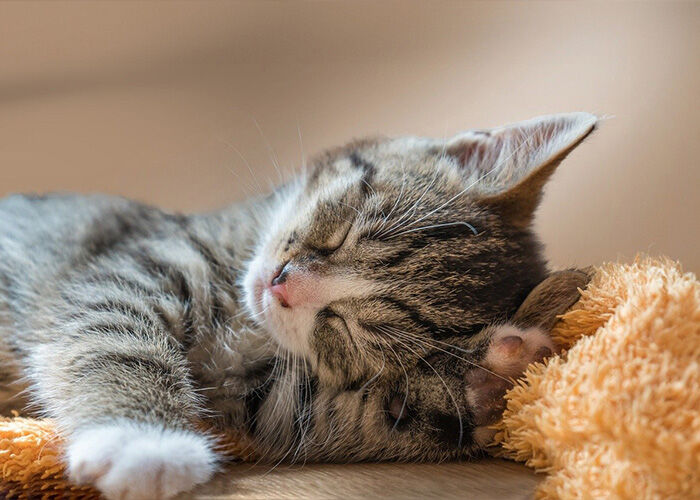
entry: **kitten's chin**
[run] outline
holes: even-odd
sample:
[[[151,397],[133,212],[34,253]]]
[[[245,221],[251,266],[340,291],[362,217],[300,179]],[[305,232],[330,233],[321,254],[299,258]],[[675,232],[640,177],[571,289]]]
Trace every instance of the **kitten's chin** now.
[[[274,340],[284,349],[292,354],[306,358],[310,352],[309,341],[309,333],[313,327],[313,319],[316,313],[297,308],[293,309],[282,307],[277,299],[267,289],[263,289],[262,298],[263,310],[261,314],[262,318],[262,325]]]

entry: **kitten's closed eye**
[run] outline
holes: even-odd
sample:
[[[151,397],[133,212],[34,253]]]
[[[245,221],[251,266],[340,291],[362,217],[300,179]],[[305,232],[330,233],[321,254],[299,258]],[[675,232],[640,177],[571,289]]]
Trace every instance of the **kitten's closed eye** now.
[[[321,245],[311,245],[311,250],[321,256],[329,256],[340,249],[345,243],[352,229],[352,224],[348,222],[339,226],[327,240]]]
[[[349,328],[344,318],[328,306],[319,313],[320,317],[324,318],[327,323],[335,330],[341,332],[346,335],[350,335],[351,333]]]

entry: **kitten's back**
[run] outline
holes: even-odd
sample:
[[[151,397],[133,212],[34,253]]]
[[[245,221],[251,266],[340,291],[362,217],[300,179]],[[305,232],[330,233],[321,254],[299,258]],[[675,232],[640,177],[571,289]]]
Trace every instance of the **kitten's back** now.
[[[86,258],[90,250],[86,242],[98,235],[106,233],[103,222],[119,214],[128,213],[136,204],[120,198],[97,195],[86,195],[53,194],[44,196],[14,195],[0,199],[0,412],[4,411],[2,401],[7,401],[18,389],[9,387],[17,378],[17,349],[8,343],[9,336],[21,334],[26,324],[35,318],[44,294],[49,294],[61,274]],[[10,406],[19,408],[21,404],[12,402],[4,405],[6,410]]]

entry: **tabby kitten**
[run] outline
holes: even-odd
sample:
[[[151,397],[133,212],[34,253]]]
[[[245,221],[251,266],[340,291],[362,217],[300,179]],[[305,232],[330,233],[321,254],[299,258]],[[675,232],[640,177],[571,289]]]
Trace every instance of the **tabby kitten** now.
[[[527,363],[552,351],[553,345],[540,330],[503,323],[547,274],[540,246],[530,227],[543,185],[564,156],[594,129],[596,118],[583,112],[542,117],[489,131],[470,131],[447,140],[412,138],[364,140],[323,154],[308,171],[267,196],[205,215],[177,215],[122,199],[103,196],[12,196],[0,202],[0,395],[25,390],[37,411],[55,419],[68,439],[67,460],[73,480],[96,485],[109,498],[167,498],[211,477],[218,461],[211,438],[196,430],[194,422],[207,418],[222,428],[237,427],[251,434],[264,458],[271,460],[437,460],[470,456],[490,443],[488,425],[498,418],[507,379],[522,372]]]

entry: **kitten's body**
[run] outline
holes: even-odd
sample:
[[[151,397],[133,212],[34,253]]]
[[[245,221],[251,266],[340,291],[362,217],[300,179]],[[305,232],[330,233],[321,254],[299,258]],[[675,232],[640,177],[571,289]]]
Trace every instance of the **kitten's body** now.
[[[0,379],[6,395],[22,386],[7,381],[23,381],[37,410],[55,418],[71,439],[67,458],[74,479],[94,483],[110,497],[140,498],[167,497],[209,477],[216,463],[210,440],[194,431],[193,422],[205,418],[250,432],[268,459],[351,461],[373,459],[438,460],[471,455],[489,443],[488,425],[496,418],[508,380],[553,345],[538,332],[487,326],[510,316],[531,289],[546,276],[544,263],[529,224],[543,183],[563,156],[590,131],[595,121],[590,115],[575,114],[541,119],[517,127],[467,134],[448,143],[411,139],[359,142],[321,157],[311,171],[269,196],[207,215],[173,215],[123,199],[98,196],[10,197],[0,202]]]
[[[39,346],[49,346],[41,356],[71,362],[64,358],[70,342],[69,327],[84,331],[94,326],[123,323],[147,334],[156,329],[163,337],[172,336],[178,346],[171,354],[188,360],[188,370],[199,387],[212,388],[207,394],[218,410],[240,424],[244,415],[240,396],[257,383],[253,373],[261,372],[275,352],[269,342],[242,311],[237,281],[253,246],[253,231],[260,223],[249,205],[230,207],[225,212],[204,216],[179,217],[124,199],[101,196],[56,195],[29,197],[19,195],[0,200],[0,277],[4,298],[0,303],[2,356],[25,364],[25,373],[39,385],[53,385],[53,373],[39,373],[54,362],[28,357]],[[114,345],[115,352],[139,356],[138,340],[126,335],[123,344]],[[42,405],[61,404],[63,398],[52,388],[36,393]],[[118,415],[107,398],[101,406],[107,417]],[[182,400],[175,403],[185,414],[195,401]],[[111,304],[128,306],[122,313],[102,307]],[[81,422],[80,408],[71,409],[75,426]],[[95,335],[95,343],[104,344],[106,335]],[[21,372],[15,372],[11,378],[18,381]],[[92,408],[88,418],[92,421],[96,416]],[[174,412],[172,419],[187,418]],[[5,371],[14,364],[2,364]]]

